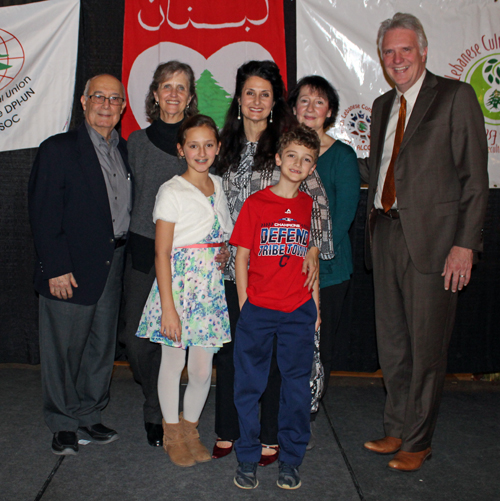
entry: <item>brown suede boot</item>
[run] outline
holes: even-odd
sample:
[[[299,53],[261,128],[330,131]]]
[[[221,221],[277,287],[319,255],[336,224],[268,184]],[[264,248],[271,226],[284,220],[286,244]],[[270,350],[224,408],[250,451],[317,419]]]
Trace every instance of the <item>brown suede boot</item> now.
[[[212,460],[211,455],[205,446],[200,442],[199,434],[197,429],[198,421],[194,422],[189,422],[183,418],[183,413],[181,413],[179,417],[180,423],[181,423],[185,442],[195,461],[198,462],[206,462]]]
[[[166,423],[165,420],[162,420],[164,434],[163,441],[163,448],[168,454],[173,463],[179,466],[186,467],[193,466],[196,462],[185,441],[181,423]]]

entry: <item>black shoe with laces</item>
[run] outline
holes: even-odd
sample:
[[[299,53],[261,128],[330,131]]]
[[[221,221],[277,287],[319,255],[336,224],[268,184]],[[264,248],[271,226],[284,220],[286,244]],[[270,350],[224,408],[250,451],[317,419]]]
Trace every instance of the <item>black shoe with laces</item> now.
[[[106,444],[114,441],[118,439],[119,437],[116,431],[105,426],[100,423],[87,427],[79,427],[79,431],[87,438],[93,442],[101,444]]]
[[[76,455],[79,449],[78,444],[77,434],[75,432],[65,431],[60,431],[53,434],[52,448],[52,452],[57,455]]]

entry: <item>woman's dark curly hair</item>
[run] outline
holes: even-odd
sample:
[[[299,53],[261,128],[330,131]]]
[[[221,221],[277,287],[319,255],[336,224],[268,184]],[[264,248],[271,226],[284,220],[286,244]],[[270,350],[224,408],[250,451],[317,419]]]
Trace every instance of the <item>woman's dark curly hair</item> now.
[[[337,92],[333,86],[323,77],[316,75],[312,75],[301,78],[297,83],[293,90],[289,93],[288,102],[289,106],[293,109],[296,105],[298,97],[302,88],[308,86],[319,95],[323,97],[328,101],[329,109],[332,112],[330,117],[326,117],[323,127],[324,131],[331,127],[330,126],[334,124],[339,108],[339,97]]]
[[[285,98],[286,90],[278,66],[272,61],[267,60],[263,61],[248,61],[237,70],[235,93],[227,113],[224,127],[221,134],[221,150],[217,172],[220,176],[229,170],[237,170],[241,154],[246,140],[244,129],[243,120],[238,120],[238,100],[241,96],[244,85],[248,78],[256,76],[268,81],[272,85],[274,105],[272,109],[272,122],[268,121],[267,126],[260,136],[254,160],[253,170],[274,169],[277,144],[281,133],[296,125],[296,120],[286,103]]]
[[[156,69],[145,101],[146,113],[149,122],[160,119],[160,108],[156,104],[154,93],[158,91],[160,85],[168,79],[178,72],[182,72],[186,75],[189,85],[189,93],[192,98],[187,109],[185,111],[185,116],[192,116],[198,114],[198,107],[197,109],[198,100],[196,92],[195,79],[194,73],[190,65],[174,60],[159,65]]]

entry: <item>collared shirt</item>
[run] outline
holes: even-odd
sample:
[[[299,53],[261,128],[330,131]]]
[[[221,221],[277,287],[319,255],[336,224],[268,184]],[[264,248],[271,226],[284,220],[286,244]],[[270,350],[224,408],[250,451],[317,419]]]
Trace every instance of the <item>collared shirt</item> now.
[[[403,94],[396,87],[397,95],[393,104],[387,128],[378,181],[377,190],[375,195],[374,204],[375,208],[382,209],[381,198],[385,181],[385,179],[392,155],[399,112],[401,97]],[[421,76],[417,81],[404,95],[406,102],[406,111],[405,130],[408,123],[427,71],[425,69]],[[392,208],[397,208],[397,192],[396,199]]]
[[[130,176],[127,171],[122,158],[118,150],[119,136],[116,130],[112,131],[109,144],[102,135],[85,122],[88,132],[93,144],[99,160],[105,181],[109,202],[113,225],[114,234],[115,238],[121,238],[127,233],[130,222],[130,213],[132,208],[131,187]]]

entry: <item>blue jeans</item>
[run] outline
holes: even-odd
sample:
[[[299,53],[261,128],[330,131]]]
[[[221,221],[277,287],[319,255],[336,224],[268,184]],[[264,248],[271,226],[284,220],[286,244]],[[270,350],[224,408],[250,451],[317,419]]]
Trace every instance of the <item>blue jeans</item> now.
[[[255,306],[248,301],[243,305],[238,323],[234,351],[235,377],[234,394],[240,429],[240,438],[235,445],[238,460],[244,462],[258,462],[261,455],[259,412],[259,400],[267,385],[274,338],[277,337],[277,359],[282,379],[278,423],[278,442],[280,446],[280,460],[296,466],[301,464],[310,435],[310,415],[311,395],[309,382],[312,364],[314,347],[314,330],[317,314],[315,302],[311,299],[292,312],[288,313]]]

